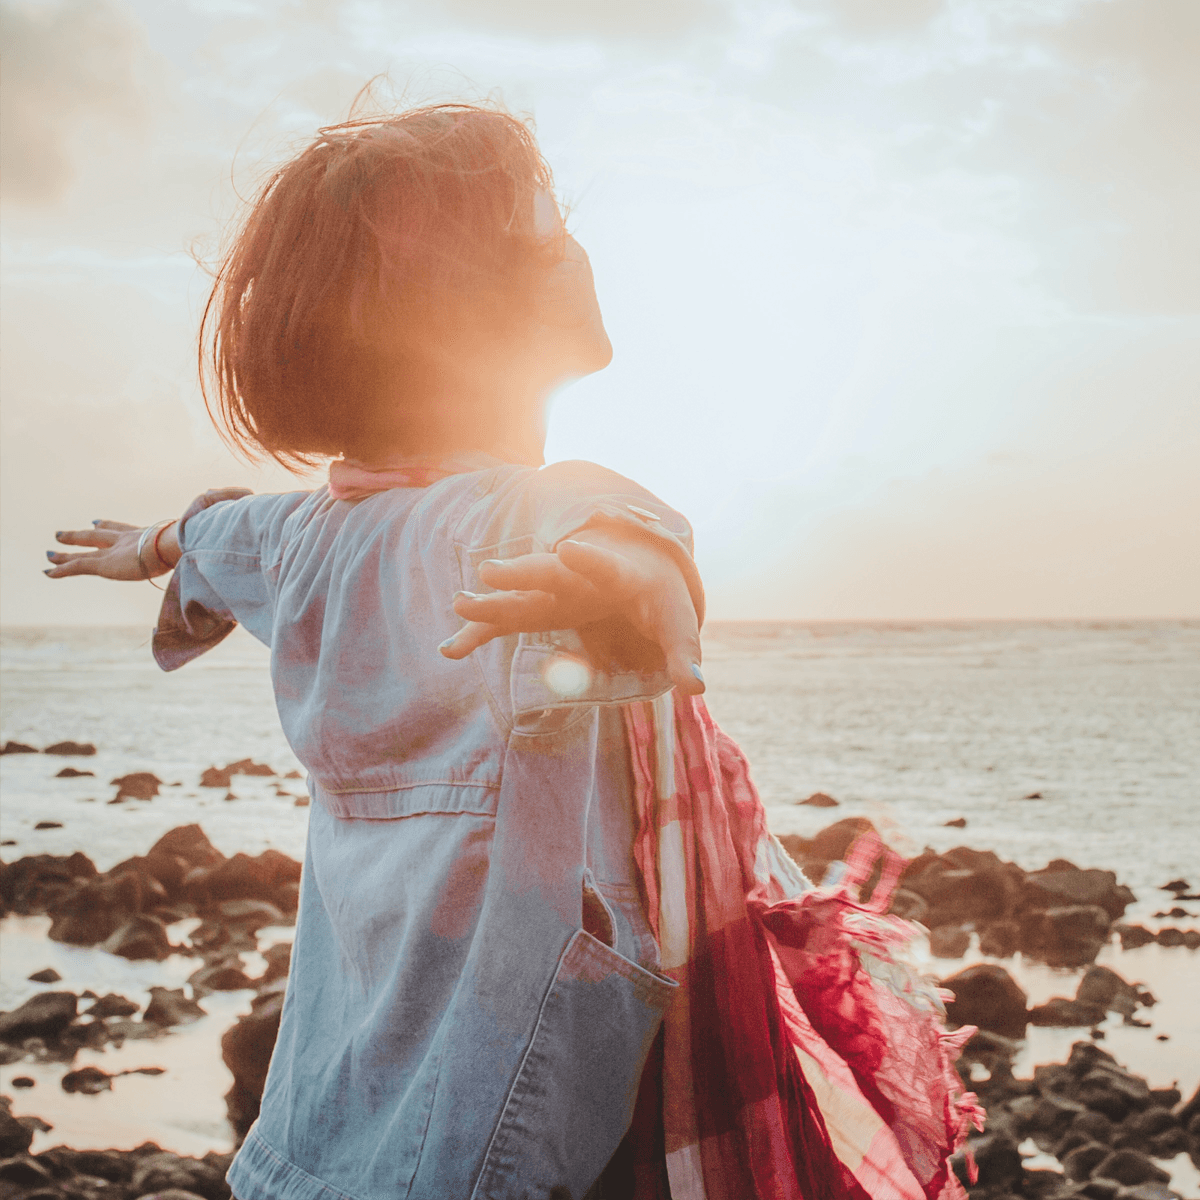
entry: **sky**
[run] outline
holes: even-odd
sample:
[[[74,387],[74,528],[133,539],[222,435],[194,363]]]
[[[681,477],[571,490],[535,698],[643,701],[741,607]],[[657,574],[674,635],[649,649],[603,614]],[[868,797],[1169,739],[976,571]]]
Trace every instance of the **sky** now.
[[[199,490],[236,482],[265,492],[320,485],[234,458],[210,427],[196,384],[195,335],[210,263],[257,180],[348,109],[368,79],[397,104],[492,97],[533,119],[575,233],[590,253],[615,356],[608,370],[566,388],[555,401],[547,459],[593,459],[638,480],[690,518],[714,619],[1097,619],[1200,616],[1200,154],[1196,153],[1200,4],[1192,0],[357,0],[3,0],[0,490],[0,616],[6,624],[151,623],[159,598],[150,586],[42,577],[53,532],[105,517],[143,523],[177,514]]]

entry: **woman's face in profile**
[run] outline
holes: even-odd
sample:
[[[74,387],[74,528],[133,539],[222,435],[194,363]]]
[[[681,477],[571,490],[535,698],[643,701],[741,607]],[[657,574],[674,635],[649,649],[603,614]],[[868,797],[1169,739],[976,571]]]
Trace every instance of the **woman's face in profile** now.
[[[549,272],[539,309],[542,336],[549,341],[562,361],[563,375],[578,377],[600,370],[612,360],[612,347],[606,332],[595,291],[594,279],[588,255],[572,235],[565,234],[563,257]],[[535,229],[540,236],[551,237],[563,235],[562,216],[552,194],[540,190],[535,197]]]

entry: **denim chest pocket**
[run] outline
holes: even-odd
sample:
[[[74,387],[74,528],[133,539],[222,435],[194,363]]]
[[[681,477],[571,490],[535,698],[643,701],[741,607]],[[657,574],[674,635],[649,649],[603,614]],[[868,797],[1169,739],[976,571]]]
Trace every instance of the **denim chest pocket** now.
[[[492,1137],[471,1200],[525,1200],[564,1186],[570,1196],[581,1197],[598,1176],[629,1125],[643,1067],[663,1015],[678,985],[628,959],[583,929],[568,941],[541,1007],[535,1029]]]

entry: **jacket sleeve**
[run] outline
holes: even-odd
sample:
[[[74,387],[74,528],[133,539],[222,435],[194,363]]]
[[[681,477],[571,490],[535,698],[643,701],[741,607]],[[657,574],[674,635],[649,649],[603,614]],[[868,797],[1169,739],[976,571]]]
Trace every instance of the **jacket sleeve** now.
[[[298,492],[275,495],[249,496],[205,506],[202,497],[193,503],[180,520],[179,537],[182,553],[165,593],[151,644],[154,656],[162,670],[175,670],[220,643],[239,622],[260,641],[271,645],[279,561],[285,540],[285,521],[312,493]]]
[[[535,550],[552,551],[562,541],[587,528],[607,527],[620,530],[658,545],[672,556],[684,576],[701,625],[705,614],[704,589],[693,559],[693,536],[689,521],[652,493],[626,477],[587,461],[566,461],[515,477],[502,486],[494,511],[507,530],[530,530]],[[496,542],[502,538],[489,535]]]

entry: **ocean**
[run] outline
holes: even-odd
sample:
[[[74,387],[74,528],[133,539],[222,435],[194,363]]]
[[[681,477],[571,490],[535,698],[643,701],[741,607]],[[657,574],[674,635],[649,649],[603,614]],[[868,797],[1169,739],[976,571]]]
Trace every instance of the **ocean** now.
[[[868,815],[904,853],[969,844],[1036,869],[1055,857],[1114,870],[1139,898],[1126,917],[1154,926],[1168,896],[1159,886],[1180,876],[1200,887],[1200,621],[813,623],[715,623],[706,630],[704,668],[711,712],[746,751],[775,832],[809,834],[842,816]],[[0,758],[0,838],[4,857],[85,850],[102,871],[182,823],[198,822],[225,854],[274,847],[301,858],[308,811],[294,803],[303,783],[250,777],[234,778],[234,801],[198,785],[202,769],[250,756],[284,774],[299,766],[279,730],[269,683],[267,651],[240,631],[207,656],[174,674],[161,674],[150,657],[146,629],[9,628],[0,633],[0,737],[40,746],[66,739],[95,742],[99,753],[85,760],[21,754]],[[79,1061],[103,1061],[106,1070],[153,1061],[169,1067],[168,1076],[124,1078],[101,1096],[65,1095],[55,1085],[54,1069],[18,1064],[39,1086],[22,1096],[17,1110],[38,1113],[58,1127],[34,1145],[135,1144],[149,1136],[186,1154],[229,1145],[220,1097],[228,1082],[215,1047],[220,1033],[249,1002],[248,992],[206,998],[213,1015],[177,1034]],[[1157,991],[1153,1030],[1112,1029],[1106,1047],[1157,1085],[1193,1089],[1200,1078],[1200,954],[1152,945],[1136,952],[1105,949],[1102,960]],[[10,1008],[37,989],[24,977],[53,964],[69,987],[143,994],[152,983],[179,984],[196,965],[187,959],[138,964],[44,940],[44,918],[10,918],[3,922],[0,1008]],[[152,801],[108,805],[116,775],[151,770],[169,785]],[[1073,993],[1074,976],[1009,961],[1034,1001]],[[1029,1061],[1061,1056],[1079,1031],[1030,1030]],[[838,808],[799,807],[796,802],[819,790],[837,799]],[[96,775],[65,780],[53,777],[67,763]],[[61,822],[61,828],[34,830],[39,821]],[[941,974],[962,962],[931,964]],[[291,935],[264,930],[267,942]]]

